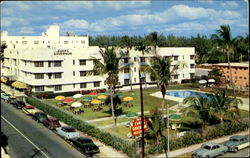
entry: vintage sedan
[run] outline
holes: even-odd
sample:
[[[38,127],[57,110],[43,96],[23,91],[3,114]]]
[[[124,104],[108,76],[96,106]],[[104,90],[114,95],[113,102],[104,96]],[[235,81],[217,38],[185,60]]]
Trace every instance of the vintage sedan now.
[[[67,140],[68,139],[78,137],[80,137],[80,134],[77,132],[76,132],[75,128],[67,126],[61,126],[63,127],[56,128],[56,133],[60,136]]]
[[[8,101],[8,99],[12,96],[3,92],[1,92],[1,99],[4,101]]]
[[[16,100],[11,100],[10,103],[11,104],[18,109],[21,109],[25,106],[27,105],[22,101],[18,100],[14,99]]]
[[[44,126],[45,126],[52,130],[57,129],[55,128],[61,127],[61,124],[60,124],[58,119],[53,117],[49,117],[49,118],[42,122]]]
[[[28,115],[34,115],[34,113],[40,111],[34,108],[34,107],[30,105],[27,105],[23,107],[22,110],[22,111]]]
[[[247,147],[249,147],[249,138],[248,138],[244,136],[237,135],[230,137],[229,141],[227,141],[223,144],[228,147],[228,151],[237,152],[237,151]]]
[[[100,153],[99,147],[97,145],[96,146],[92,140],[86,137],[79,137],[77,138],[72,138],[68,140],[70,144],[76,148],[81,152],[87,155],[92,155],[98,153]]]
[[[226,146],[219,144],[218,144],[211,142],[207,142],[203,144],[202,144],[201,148],[198,149],[192,152],[192,157],[195,158],[210,158],[218,156],[218,155],[222,155],[228,151],[226,150],[228,150]]]
[[[33,116],[33,119],[37,121],[38,122],[43,123],[46,119],[47,121],[48,117],[46,113],[42,112],[35,112]]]

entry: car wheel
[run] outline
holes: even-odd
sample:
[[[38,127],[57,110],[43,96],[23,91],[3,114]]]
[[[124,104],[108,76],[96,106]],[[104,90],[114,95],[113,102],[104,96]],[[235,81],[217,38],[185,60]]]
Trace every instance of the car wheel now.
[[[234,151],[235,153],[238,152],[238,148],[234,148]]]
[[[210,158],[208,154],[205,158]]]

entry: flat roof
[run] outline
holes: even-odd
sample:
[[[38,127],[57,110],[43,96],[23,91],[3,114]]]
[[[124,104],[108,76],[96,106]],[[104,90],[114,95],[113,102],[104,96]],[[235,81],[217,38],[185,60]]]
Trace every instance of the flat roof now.
[[[244,62],[240,63],[231,63],[229,64],[233,67],[249,67],[249,62]],[[228,66],[228,63],[220,63],[216,64],[212,64],[212,65],[217,66]]]

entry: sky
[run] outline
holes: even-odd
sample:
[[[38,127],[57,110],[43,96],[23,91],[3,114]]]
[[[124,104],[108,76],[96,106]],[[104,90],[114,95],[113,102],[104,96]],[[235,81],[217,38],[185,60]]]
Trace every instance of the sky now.
[[[166,36],[169,35],[190,37],[199,34],[209,36],[221,27],[219,25],[229,25],[231,28],[232,36],[240,35],[244,36],[248,34],[249,26],[249,15],[248,0],[163,0],[159,1],[155,0],[147,1],[93,1],[6,1],[1,4],[1,31],[8,31],[8,35],[17,36],[40,36],[50,25],[57,24],[60,26],[60,34],[64,36],[66,32],[74,32],[78,35],[89,35],[93,36],[100,35],[109,35],[122,36],[127,35],[131,36],[136,35],[146,35],[155,31]]]

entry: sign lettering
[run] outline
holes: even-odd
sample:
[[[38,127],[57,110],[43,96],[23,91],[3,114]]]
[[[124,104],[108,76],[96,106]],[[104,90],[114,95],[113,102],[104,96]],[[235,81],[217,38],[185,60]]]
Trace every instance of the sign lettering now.
[[[133,136],[137,136],[141,134],[142,134],[141,122],[141,118],[136,118],[135,120],[134,118],[133,125],[131,127],[131,133]],[[144,125],[144,131],[146,132],[148,130],[148,126],[146,121],[145,118],[143,123]]]
[[[53,55],[72,55],[72,52],[68,52],[70,51],[67,49],[59,49],[53,53],[55,54]]]

